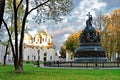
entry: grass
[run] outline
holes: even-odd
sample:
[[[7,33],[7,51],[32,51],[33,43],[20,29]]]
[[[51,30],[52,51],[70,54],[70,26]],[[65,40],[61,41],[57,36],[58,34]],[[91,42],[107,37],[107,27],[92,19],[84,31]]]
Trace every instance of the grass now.
[[[120,70],[118,69],[68,69],[64,68],[66,69],[60,68],[35,68],[34,66],[30,65],[28,66],[24,66],[24,72],[22,73],[18,73],[16,74],[12,71],[14,71],[14,67],[12,66],[0,66],[0,80],[120,80]]]

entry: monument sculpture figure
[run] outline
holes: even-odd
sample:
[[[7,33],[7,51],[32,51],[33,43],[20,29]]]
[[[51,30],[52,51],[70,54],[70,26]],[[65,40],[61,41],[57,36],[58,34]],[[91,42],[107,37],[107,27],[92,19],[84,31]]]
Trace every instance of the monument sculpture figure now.
[[[87,16],[90,18],[86,21],[86,25],[88,26],[92,26],[92,14],[91,16],[89,11]]]
[[[80,38],[80,44],[79,48],[77,48],[75,52],[75,56],[74,61],[85,62],[93,62],[97,60],[99,62],[103,62],[107,61],[106,55],[105,54],[105,50],[101,47],[100,40],[100,34],[97,32],[96,31],[94,27],[92,25],[92,15],[90,15],[90,11],[87,16],[88,16],[88,20],[86,20],[86,26],[84,30],[82,32],[79,38]]]

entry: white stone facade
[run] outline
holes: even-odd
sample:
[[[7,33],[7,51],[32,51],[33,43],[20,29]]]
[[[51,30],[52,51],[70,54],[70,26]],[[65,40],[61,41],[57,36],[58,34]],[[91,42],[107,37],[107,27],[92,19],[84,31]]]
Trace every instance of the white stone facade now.
[[[43,49],[40,48],[38,52],[38,49],[34,48],[25,48],[24,51],[23,55],[24,54],[23,60],[24,59],[26,61],[37,61],[39,56],[40,56],[40,59],[39,57],[40,61],[57,61],[58,59],[57,53],[55,49],[53,48],[48,48],[50,49],[46,48],[41,48]]]

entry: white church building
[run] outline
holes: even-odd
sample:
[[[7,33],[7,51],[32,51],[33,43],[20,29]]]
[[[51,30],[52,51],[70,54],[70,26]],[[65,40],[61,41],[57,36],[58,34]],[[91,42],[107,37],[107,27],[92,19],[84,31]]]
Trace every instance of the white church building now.
[[[42,29],[42,30],[33,37],[27,32],[25,33],[24,38],[23,54],[23,60],[26,61],[37,61],[39,59],[41,61],[58,61],[59,59],[59,57],[57,51],[56,51],[54,43],[52,41],[52,36],[46,32],[44,32],[46,31]],[[1,44],[0,45],[0,63],[3,63],[3,59],[5,51],[5,46]],[[7,63],[9,59],[10,62],[11,61],[13,60],[12,53],[11,51],[11,53],[7,55]]]
[[[26,34],[25,32],[24,43],[24,47],[23,56],[24,54],[23,59],[26,61],[30,61],[28,60],[33,61],[38,60],[39,57],[40,61],[57,61],[59,57],[58,56],[57,52],[54,45],[52,41],[52,36],[48,34],[42,29],[39,34],[38,32],[33,38],[28,32]]]

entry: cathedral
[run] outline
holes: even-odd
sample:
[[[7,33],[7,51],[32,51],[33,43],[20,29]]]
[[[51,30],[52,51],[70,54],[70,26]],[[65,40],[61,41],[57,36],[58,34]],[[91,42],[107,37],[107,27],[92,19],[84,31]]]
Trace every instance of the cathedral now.
[[[57,51],[56,51],[54,43],[52,41],[52,36],[46,32],[44,32],[46,31],[42,29],[39,33],[37,33],[34,37],[29,34],[29,32],[25,32],[24,39],[23,54],[23,60],[28,62],[31,61],[37,61],[39,59],[41,61],[58,61],[59,57]],[[3,63],[3,59],[5,51],[6,47],[5,49],[6,46],[2,45],[0,45],[0,63]],[[12,61],[13,61],[12,53],[10,49],[9,52],[10,50],[10,54],[7,55],[7,62]]]
[[[27,32],[25,33],[24,40],[23,54],[24,56],[23,57],[24,61],[35,61],[39,59],[41,60],[39,61],[57,61],[58,59],[57,51],[56,50],[54,45],[52,41],[52,36],[51,35],[46,33],[45,30],[42,29],[42,30],[33,37]]]

